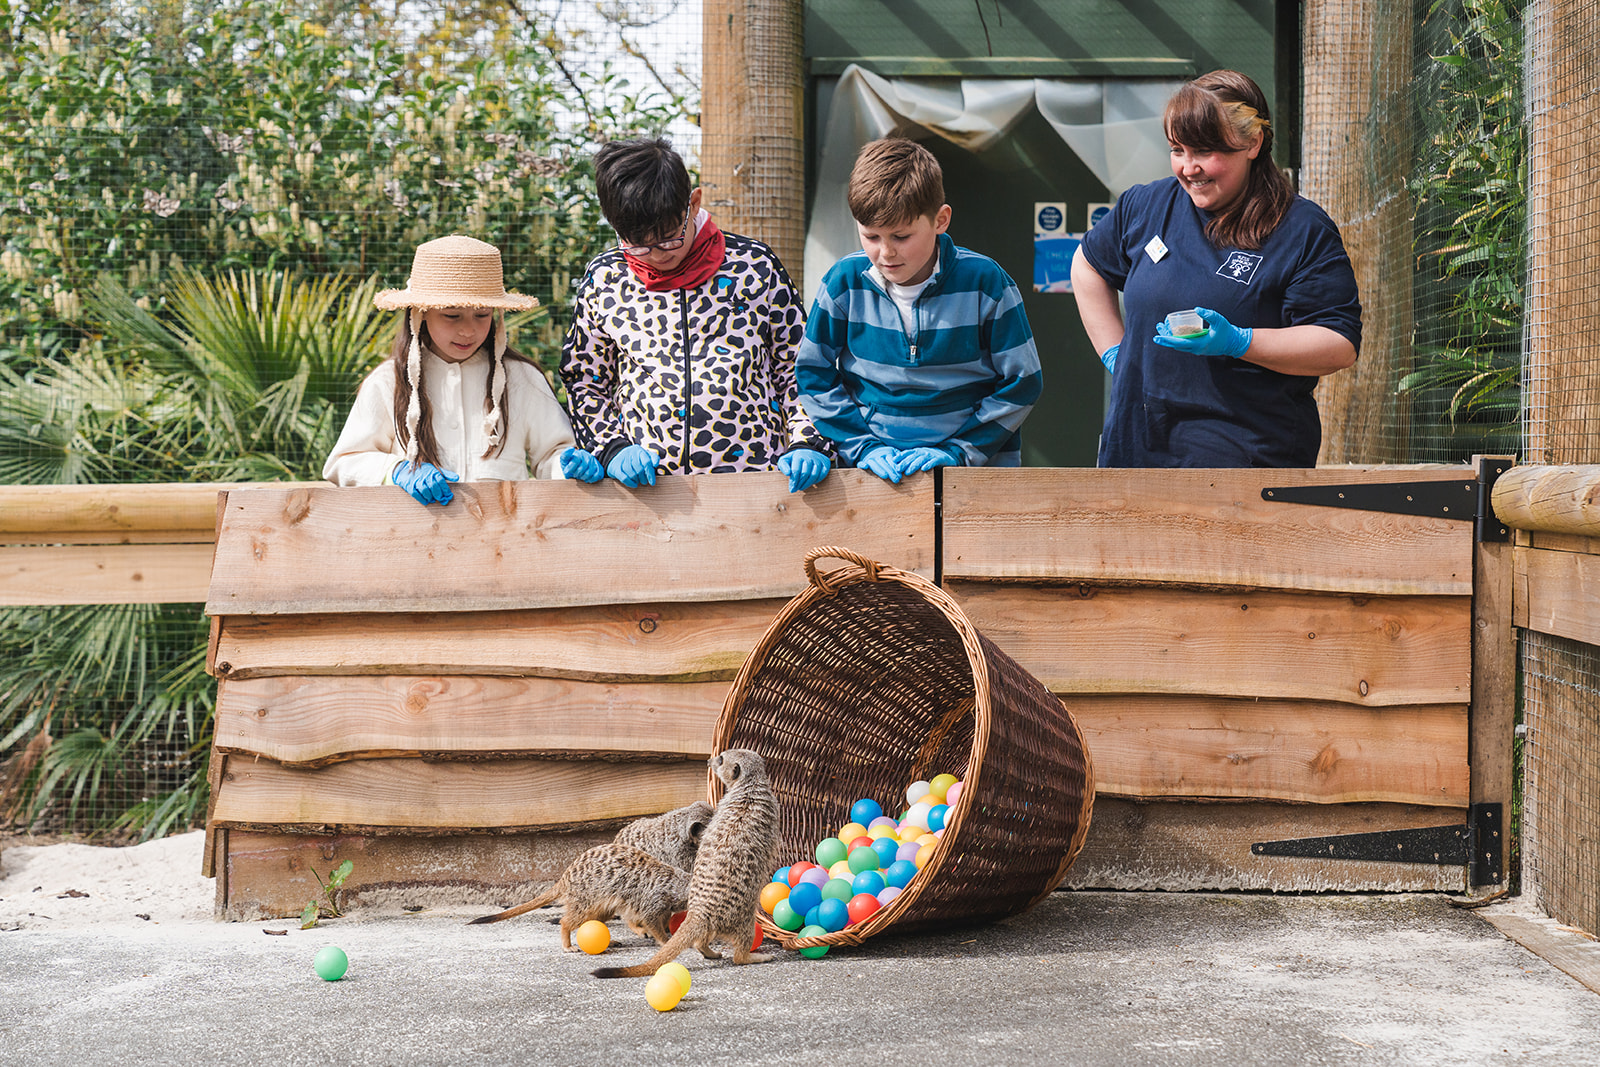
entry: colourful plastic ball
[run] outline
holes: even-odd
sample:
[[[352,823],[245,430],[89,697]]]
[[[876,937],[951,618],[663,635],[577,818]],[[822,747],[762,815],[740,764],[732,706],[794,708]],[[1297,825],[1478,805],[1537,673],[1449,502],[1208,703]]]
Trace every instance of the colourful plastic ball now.
[[[853,841],[856,837],[865,836],[868,829],[862,824],[855,822],[851,822],[844,825],[835,836],[847,844]]]
[[[897,849],[895,857],[896,861],[902,860],[913,861],[917,852],[922,847],[914,841],[908,841],[901,844]]]
[[[848,860],[841,860],[831,867],[828,872],[830,880],[836,878],[843,878],[848,879],[852,878],[856,872],[850,866]]]
[[[914,862],[919,870],[925,867],[932,857],[938,846],[938,841],[927,845],[920,849]]]
[[[829,932],[836,932],[843,929],[850,922],[848,905],[845,900],[833,899],[825,899],[817,911],[817,923]]]
[[[862,922],[880,909],[882,905],[874,894],[862,893],[851,899],[847,907],[849,924],[854,924]]]
[[[805,881],[794,887],[791,891],[787,900],[791,908],[802,916],[822,900],[821,887],[810,881]]]
[[[819,945],[800,948],[799,952],[803,957],[811,959],[818,959],[827,954],[830,946],[824,945]],[[808,925],[799,932],[801,937],[813,937],[822,936],[830,932],[819,925]]]
[[[856,895],[867,893],[875,896],[886,884],[884,875],[877,871],[865,871],[856,875],[852,882],[852,887]]]
[[[822,899],[825,901],[829,899],[835,899],[847,902],[854,893],[851,880],[843,878],[837,878],[829,881],[822,889]]]
[[[900,844],[899,839],[885,837],[879,839],[873,843],[872,847],[878,857],[880,868],[894,861]]]
[[[956,805],[964,788],[964,783],[959,781],[951,786],[947,793],[945,798],[947,805],[952,807]]]
[[[865,826],[870,824],[873,820],[883,815],[882,807],[877,801],[870,798],[858,799],[851,807],[850,812],[851,821]]]
[[[818,925],[818,918],[820,910],[820,904],[808,910],[804,917],[804,926],[813,926]]]
[[[818,865],[805,861],[801,861],[791,865],[788,869],[788,874],[787,879],[791,887],[797,884],[802,878],[806,871]]]
[[[902,891],[901,887],[891,885],[886,887],[876,896],[880,903],[885,906],[895,899]]]
[[[331,982],[340,980],[346,973],[348,966],[348,958],[345,952],[336,946],[328,945],[318,950],[313,959],[314,970],[322,979]]]
[[[863,871],[880,869],[881,863],[881,855],[869,844],[852,849],[849,858],[849,866],[852,872],[859,873]]]
[[[948,804],[939,804],[930,809],[928,815],[928,828],[935,832],[942,830],[945,824],[946,815],[948,811]]]
[[[898,820],[885,814],[874,819],[868,825],[869,837],[874,827],[884,826],[892,829],[897,826]]]
[[[829,880],[832,876],[827,869],[812,865],[798,880],[802,883],[815,885],[819,888]]]
[[[918,780],[907,787],[905,794],[907,804],[914,804],[927,795],[930,789],[929,781]]]
[[[816,846],[814,853],[817,863],[824,868],[830,868],[840,860],[847,857],[848,849],[844,842],[836,837],[828,837],[821,840]]]
[[[902,859],[894,862],[885,872],[885,881],[887,885],[902,888],[909,883],[919,868],[915,861]]]
[[[926,800],[922,800],[911,806],[906,817],[906,822],[928,828],[928,814],[934,805]]]
[[[759,900],[762,910],[771,916],[777,904],[787,898],[792,893],[786,883],[770,882],[761,889]]]
[[[687,911],[679,911],[672,914],[669,918],[669,933],[676,933],[679,928],[686,919],[687,915]]]
[[[782,929],[789,931],[799,930],[804,924],[804,918],[802,914],[795,911],[789,900],[782,900],[777,903],[772,913],[773,922]]]
[[[774,872],[772,879],[773,884],[778,884],[789,885],[788,877],[790,868],[784,867]]]
[[[758,922],[755,926],[751,949],[752,952],[758,950],[764,939],[764,930]]]
[[[856,848],[870,845],[874,839],[865,833],[862,833],[847,843],[852,851]]]
[[[939,774],[929,781],[929,793],[940,802],[946,801],[948,789],[959,781],[953,774]]]
[[[676,961],[671,961],[657,970],[656,974],[671,974],[678,982],[684,995],[690,991],[692,983],[691,973],[684,965]]]
[[[875,842],[885,838],[897,836],[897,825],[892,823],[886,824],[880,824],[876,823],[868,829],[868,837]]]
[[[611,940],[611,934],[606,924],[598,920],[589,920],[580,925],[571,938],[583,952],[592,955],[600,954],[608,948]]]
[[[645,997],[649,1005],[659,1012],[666,1012],[674,1009],[684,996],[684,990],[677,976],[669,972],[659,971],[646,981]]]

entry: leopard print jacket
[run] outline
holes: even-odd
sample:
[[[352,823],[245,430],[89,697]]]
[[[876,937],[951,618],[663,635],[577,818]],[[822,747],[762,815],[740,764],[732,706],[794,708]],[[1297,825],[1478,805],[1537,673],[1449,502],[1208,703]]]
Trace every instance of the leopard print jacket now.
[[[564,342],[560,367],[577,444],[599,455],[603,463],[628,444],[640,444],[662,455],[662,469],[669,473],[712,473],[772,469],[783,452],[801,446],[833,455],[832,445],[819,435],[798,401],[794,361],[804,333],[804,311],[798,292],[777,257],[766,245],[749,238],[727,233],[725,261],[714,276],[696,288],[648,292],[629,269],[621,252],[613,248],[592,260],[576,292],[573,320]]]

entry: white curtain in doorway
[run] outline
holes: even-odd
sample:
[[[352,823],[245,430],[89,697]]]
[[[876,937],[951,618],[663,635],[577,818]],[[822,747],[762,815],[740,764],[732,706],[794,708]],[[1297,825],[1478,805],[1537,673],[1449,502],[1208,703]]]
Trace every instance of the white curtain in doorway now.
[[[896,131],[916,136],[913,125],[975,152],[982,152],[1003,137],[1030,108],[1036,108],[1114,197],[1131,186],[1171,174],[1161,116],[1167,100],[1183,80],[1099,81],[981,78],[885,78],[852,64],[841,74],[823,128],[812,217],[808,228],[804,258],[804,283],[812,293],[834,261],[860,248],[846,201],[846,187],[856,153],[863,144]]]

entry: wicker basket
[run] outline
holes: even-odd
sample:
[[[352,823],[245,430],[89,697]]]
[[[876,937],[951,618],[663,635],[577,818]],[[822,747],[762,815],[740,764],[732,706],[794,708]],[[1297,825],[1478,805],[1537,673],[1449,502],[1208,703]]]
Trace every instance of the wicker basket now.
[[[762,754],[781,806],[779,865],[811,858],[816,842],[837,830],[858,798],[894,801],[910,782],[948,771],[964,780],[962,796],[947,816],[942,846],[901,894],[867,920],[828,935],[803,939],[761,917],[764,933],[787,947],[855,945],[893,925],[902,931],[998,920],[1031,907],[1059,884],[1082,847],[1090,821],[1094,791],[1091,761],[1080,729],[1063,702],[980,633],[946,592],[917,575],[873,562],[843,548],[814,548],[804,559],[810,586],[782,609],[742,666],[717,724],[712,751],[746,747]],[[832,556],[853,565],[820,574],[815,561]],[[720,799],[720,783],[711,776],[711,801]]]

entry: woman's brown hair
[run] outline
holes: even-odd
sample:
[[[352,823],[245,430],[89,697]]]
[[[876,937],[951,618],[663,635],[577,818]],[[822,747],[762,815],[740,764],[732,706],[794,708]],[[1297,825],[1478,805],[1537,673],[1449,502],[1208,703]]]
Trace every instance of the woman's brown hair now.
[[[411,394],[411,387],[405,371],[412,335],[409,313],[402,311],[400,327],[391,350],[390,359],[395,365],[395,380],[393,394],[393,412],[397,442],[403,451],[408,444],[407,415]],[[426,389],[419,387],[420,418],[417,431],[417,463],[440,465],[438,445],[433,431],[431,405]],[[506,402],[502,402],[502,410],[497,427],[499,442],[487,449],[481,458],[496,456],[503,450],[505,439]],[[483,345],[492,352],[496,339],[496,331],[505,329],[504,321],[497,316]],[[485,414],[492,410],[494,377],[492,372],[486,377],[484,407]],[[504,350],[504,357],[537,366],[533,361],[508,345]],[[432,350],[425,322],[421,327],[420,341],[425,348]]]
[[[1245,193],[1227,210],[1212,217],[1206,225],[1207,238],[1218,248],[1259,249],[1284,218],[1296,196],[1288,177],[1272,162],[1273,133],[1267,101],[1259,86],[1247,74],[1221,69],[1199,77],[1182,86],[1167,103],[1163,122],[1169,142],[1203,152],[1235,152],[1247,149],[1257,130],[1262,134],[1262,146],[1251,164]]]

